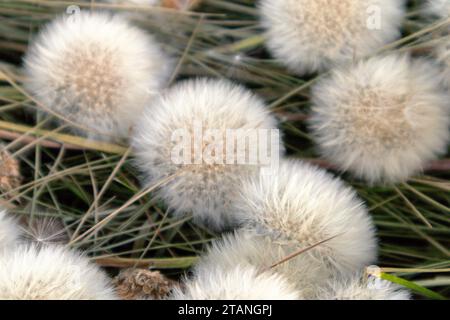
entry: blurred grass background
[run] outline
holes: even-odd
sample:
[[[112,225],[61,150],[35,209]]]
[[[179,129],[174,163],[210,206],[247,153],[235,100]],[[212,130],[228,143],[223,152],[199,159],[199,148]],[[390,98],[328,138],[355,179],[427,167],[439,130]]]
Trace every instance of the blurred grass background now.
[[[94,8],[130,14],[137,24],[157,36],[179,63],[171,81],[193,76],[225,77],[242,83],[263,97],[281,120],[289,156],[320,162],[304,123],[309,107],[309,91],[312,84],[323,75],[300,78],[290,74],[270,57],[264,47],[264,39],[258,20],[255,0],[203,0],[193,13],[167,9],[127,7],[101,4],[96,1],[21,0],[0,0],[0,139],[5,142],[5,148],[19,160],[24,181],[21,186],[2,194],[0,203],[32,225],[34,219],[49,218],[61,223],[72,247],[83,249],[99,264],[109,268],[113,275],[120,268],[138,266],[160,269],[169,276],[177,276],[190,266],[208,243],[218,235],[192,224],[189,217],[180,220],[172,217],[164,206],[149,193],[141,190],[138,171],[133,166],[132,155],[128,147],[89,141],[66,134],[64,126],[56,127],[50,119],[35,115],[38,106],[22,87],[21,61],[30,40],[43,24],[74,5],[87,9]],[[344,175],[342,177],[355,187],[368,206],[377,226],[380,239],[380,258],[379,263],[389,280],[399,282],[413,289],[418,298],[439,298],[450,297],[450,157],[448,153],[445,159],[438,163],[439,167],[400,185],[387,187],[369,187]],[[441,30],[450,22],[424,20],[421,14],[422,1],[409,1],[409,12],[404,24],[402,39],[379,50],[410,52],[415,55],[428,55],[432,44],[439,40]]]

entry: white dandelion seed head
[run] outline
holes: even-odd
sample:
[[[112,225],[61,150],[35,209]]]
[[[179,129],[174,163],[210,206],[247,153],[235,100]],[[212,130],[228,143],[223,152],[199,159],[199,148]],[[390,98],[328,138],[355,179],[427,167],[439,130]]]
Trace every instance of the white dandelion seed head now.
[[[300,299],[300,295],[290,283],[283,276],[271,271],[265,271],[263,272],[252,266],[245,266],[238,265],[229,269],[214,268],[195,273],[192,279],[186,279],[181,287],[175,287],[171,298],[177,300],[281,300],[296,300]]]
[[[267,45],[273,56],[289,67],[292,71],[300,74],[324,70],[336,64],[344,63],[374,53],[386,44],[393,41],[400,36],[400,28],[405,12],[404,0],[341,0],[337,1],[333,0],[261,0],[260,7],[262,23],[266,30]]]
[[[225,273],[239,265],[243,267],[254,268],[261,270],[271,270],[279,274],[287,279],[288,283],[292,284],[299,293],[302,299],[310,299],[315,297],[318,285],[323,285],[326,278],[329,274],[326,268],[318,261],[314,261],[301,255],[277,266],[273,268],[269,268],[284,259],[294,252],[297,248],[251,232],[249,230],[239,229],[232,233],[223,235],[221,239],[214,242],[200,259],[193,269],[194,274],[206,275],[212,270],[216,270]]]
[[[440,64],[442,73],[443,81],[444,85],[450,89],[450,21],[441,31],[437,33],[440,37],[432,40],[434,44],[432,48],[432,55],[435,60]],[[450,19],[450,0],[428,0],[424,7],[425,16],[428,17],[443,19]]]
[[[341,180],[334,177],[325,171],[303,162],[294,160],[283,160],[273,174],[260,175],[257,179],[250,179],[243,184],[241,196],[235,203],[236,216],[242,222],[243,228],[272,239],[276,242],[284,243],[295,248],[308,247],[331,237],[336,237],[305,253],[312,260],[319,261],[324,265],[328,265],[340,272],[353,272],[373,261],[376,257],[376,250],[375,229],[371,218],[364,204],[357,196],[355,191]]]
[[[16,299],[31,300],[102,300],[116,299],[114,291],[110,285],[107,276],[95,265],[85,257],[78,253],[59,246],[47,246],[39,247],[32,245],[21,245],[0,255],[0,300]]]
[[[350,68],[335,70],[329,78],[323,80],[314,87],[312,95],[313,105],[310,126],[322,155],[341,169],[351,171],[354,175],[371,183],[382,182],[394,183],[405,180],[412,175],[421,171],[425,164],[446,151],[449,138],[449,96],[441,87],[439,70],[430,62],[423,59],[411,60],[408,56],[390,55],[362,61]]]
[[[442,74],[443,82],[446,87],[450,89],[450,27],[448,34],[444,35],[440,38],[438,43],[433,47],[433,55],[436,60],[440,65]]]
[[[172,156],[173,146],[181,141],[172,139],[174,133],[181,129],[188,135],[187,142],[197,144],[197,150],[204,154],[219,146],[217,154],[222,153],[226,138],[227,129],[276,129],[277,122],[260,99],[242,87],[223,80],[197,79],[182,82],[170,89],[158,99],[151,109],[146,110],[137,125],[133,139],[133,144],[139,167],[148,177],[146,185],[150,186],[163,179],[175,175],[174,178],[160,187],[159,194],[169,207],[179,215],[192,212],[195,220],[216,229],[228,227],[233,221],[230,205],[237,193],[241,180],[258,172],[259,165],[233,163],[227,164],[224,153],[221,161],[206,162],[203,158],[196,164],[194,157],[198,153],[189,147],[189,162],[174,163]],[[218,135],[222,140],[222,147],[217,140],[196,134],[199,128],[205,133],[209,130],[216,130]],[[236,149],[226,148],[229,152],[235,156]],[[282,150],[279,137],[275,143]]]
[[[354,276],[347,279],[333,279],[329,281],[327,285],[322,288],[318,298],[325,300],[410,300],[411,296],[410,292],[402,287],[389,281],[388,281],[372,276],[368,278],[364,277],[356,277]]]
[[[11,217],[7,215],[6,210],[0,208],[0,252],[8,249],[15,246],[18,242],[21,236],[21,232],[20,227],[17,221]]]
[[[233,233],[224,235],[221,240],[214,242],[207,252],[199,261],[194,268],[194,274],[208,274],[209,270],[231,270],[235,265],[250,266],[265,270],[269,268],[286,278],[288,282],[294,285],[296,289],[304,299],[316,299],[319,293],[318,288],[325,285],[328,278],[337,274],[342,274],[342,276],[347,276],[352,273],[347,270],[343,273],[340,273],[335,266],[323,263],[328,263],[325,258],[316,259],[317,255],[307,255],[303,253],[280,264],[281,261],[302,248],[279,240],[275,240],[267,236],[263,236],[247,230],[240,229]]]
[[[427,0],[426,4],[425,5],[425,12],[432,15],[436,16],[442,19],[449,18],[450,16],[450,0]]]
[[[93,138],[108,140],[119,140],[127,137],[132,126],[144,108],[159,92],[166,82],[170,73],[171,63],[156,41],[149,35],[132,25],[122,16],[82,11],[72,15],[65,15],[56,19],[44,28],[31,45],[25,59],[25,68],[27,76],[26,86],[38,101],[61,117],[77,124],[76,131]]]
[[[374,262],[377,255],[377,245],[374,226],[366,208],[353,190],[342,182],[324,171],[298,161],[283,160],[274,172],[244,182],[240,196],[235,202],[234,209],[236,218],[243,227],[235,234],[229,235],[214,244],[195,268],[210,269],[214,266],[230,267],[236,264],[246,262],[251,265],[266,267],[275,264],[290,255],[332,237],[336,237],[289,260],[274,269],[289,278],[290,282],[295,283],[304,297],[314,297],[317,286],[330,276],[336,274],[349,275]]]

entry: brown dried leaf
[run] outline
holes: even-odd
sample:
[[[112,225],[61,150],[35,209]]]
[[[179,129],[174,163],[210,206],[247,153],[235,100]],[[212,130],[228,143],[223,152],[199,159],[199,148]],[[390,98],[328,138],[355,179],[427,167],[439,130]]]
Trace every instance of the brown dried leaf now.
[[[117,292],[120,297],[125,300],[148,299],[153,299],[160,300],[167,297],[172,289],[176,284],[176,282],[164,276],[158,271],[152,271],[145,269],[140,269],[130,268],[121,271],[119,275],[114,280]]]

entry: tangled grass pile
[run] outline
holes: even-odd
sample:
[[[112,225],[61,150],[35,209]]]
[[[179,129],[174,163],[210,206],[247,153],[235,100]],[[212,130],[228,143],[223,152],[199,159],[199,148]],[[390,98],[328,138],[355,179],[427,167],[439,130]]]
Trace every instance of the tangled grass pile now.
[[[164,7],[145,6],[137,2],[125,4],[121,1],[2,0],[0,4],[0,135],[1,142],[0,185],[1,191],[0,204],[27,226],[33,238],[43,241],[63,238],[70,247],[83,250],[98,265],[106,268],[113,276],[128,268],[153,268],[174,279],[194,264],[205,247],[219,235],[204,226],[193,223],[193,214],[171,215],[171,208],[155,196],[158,182],[142,187],[142,174],[137,168],[130,145],[122,140],[100,139],[68,128],[69,123],[56,115],[42,113],[43,102],[50,98],[44,94],[39,101],[26,84],[27,76],[23,69],[23,59],[30,43],[42,26],[63,13],[72,14],[82,9],[98,9],[123,13],[138,26],[151,34],[174,60],[171,71],[165,76],[169,84],[191,77],[225,78],[242,84],[263,98],[281,124],[286,153],[292,158],[305,160],[334,172],[355,188],[360,198],[365,202],[376,227],[379,240],[379,265],[382,278],[410,289],[416,298],[443,299],[450,296],[450,157],[449,149],[439,160],[427,161],[423,172],[393,184],[376,184],[371,186],[353,175],[339,171],[341,167],[323,159],[311,133],[309,113],[313,106],[313,86],[328,75],[329,62],[295,68],[297,75],[273,58],[266,46],[264,33],[256,0],[219,0],[181,1],[182,7],[174,6],[175,1],[163,1]],[[446,61],[441,44],[448,43],[449,16],[435,17],[421,0],[409,0],[401,29],[401,38],[393,41],[389,35],[379,41],[381,48],[369,54],[407,54],[420,57],[436,57],[444,69]],[[20,164],[20,178],[16,169],[9,171],[2,168],[6,155]],[[42,234],[32,227],[44,223],[55,227],[56,233]],[[131,87],[113,89],[124,90],[123,95],[138,89]],[[272,41],[269,47],[279,47],[281,38]],[[311,71],[323,70],[318,73],[302,74],[305,69]],[[125,119],[129,114],[116,118],[115,122]],[[120,135],[126,135],[126,129],[121,128]],[[387,123],[395,127],[396,121]],[[425,87],[423,95],[429,96]],[[342,295],[352,295],[343,291]]]

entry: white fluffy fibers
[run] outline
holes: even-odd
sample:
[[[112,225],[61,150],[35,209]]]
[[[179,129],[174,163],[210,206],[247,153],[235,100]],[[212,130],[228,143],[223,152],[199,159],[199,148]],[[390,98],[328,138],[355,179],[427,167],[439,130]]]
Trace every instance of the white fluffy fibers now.
[[[87,258],[77,253],[59,246],[46,246],[39,248],[33,245],[23,245],[0,255],[0,299],[40,300],[107,300],[116,298],[114,291],[110,285],[107,276],[95,265],[89,262]]]
[[[254,267],[260,270],[267,270],[272,266],[278,263],[290,255],[298,251],[301,247],[290,245],[281,241],[246,230],[240,229],[233,233],[224,235],[222,239],[214,242],[205,255],[202,256],[194,268],[194,275],[207,275],[213,270],[222,270],[223,273],[233,269],[237,265]],[[326,284],[328,279],[338,273],[332,266],[323,263],[323,260],[315,260],[304,254],[302,254],[271,269],[286,278],[289,283],[293,285],[303,299],[313,299],[317,298],[320,288]]]
[[[425,8],[425,12],[429,15],[442,19],[447,19],[448,27],[444,28],[444,29],[440,35],[441,37],[433,40],[435,43],[432,50],[433,57],[441,64],[442,68],[442,73],[445,86],[446,84],[450,89],[450,0],[429,0],[426,4]]]
[[[12,218],[8,216],[6,210],[0,209],[0,251],[4,250],[16,245],[21,235],[21,231],[19,226],[17,222]]]
[[[330,280],[327,286],[323,287],[321,294],[319,295],[319,299],[328,300],[410,300],[411,296],[410,292],[396,284],[373,276],[367,277],[355,277],[355,276],[349,279]]]
[[[433,48],[433,55],[437,62],[440,63],[442,72],[443,82],[449,89],[450,87],[450,27],[447,33],[442,35],[442,37],[437,41],[439,41]],[[449,25],[450,26],[450,22]]]
[[[260,165],[265,161],[258,158],[253,164],[241,155],[259,153],[259,144],[245,144],[245,135],[234,134],[229,136],[230,130],[242,129],[244,133],[250,132],[257,133],[259,129],[276,129],[277,122],[260,99],[242,87],[223,80],[198,79],[181,82],[169,90],[156,101],[153,106],[144,113],[136,127],[133,144],[140,168],[148,177],[147,185],[151,186],[168,177],[173,178],[160,187],[159,194],[178,215],[192,212],[196,221],[218,229],[229,226],[233,221],[230,205],[237,193],[241,180],[258,172]],[[273,158],[278,157],[281,149],[280,140],[277,136],[272,142],[275,147],[269,150]]]
[[[27,76],[26,87],[44,107],[72,124],[74,128],[88,136],[106,140],[119,140],[127,137],[131,128],[144,109],[165,84],[170,73],[170,60],[164,53],[157,42],[148,34],[132,25],[121,16],[95,12],[81,11],[80,13],[59,17],[45,27],[31,45],[25,59],[25,68]]]
[[[334,238],[316,247],[285,263],[286,275],[303,286],[303,290],[309,290],[308,286],[337,273],[346,275],[354,272],[373,262],[376,258],[377,245],[375,237],[375,228],[365,206],[357,196],[355,191],[323,170],[299,161],[282,160],[279,167],[254,179],[250,179],[243,184],[241,195],[235,202],[234,208],[236,216],[250,236],[260,238],[256,248],[250,238],[241,250],[245,252],[260,251],[261,261],[274,263],[290,254],[314,245],[329,238]],[[223,247],[232,247],[237,250],[235,241]],[[260,258],[251,258],[253,264]],[[275,253],[267,253],[272,249]]]
[[[405,12],[404,0],[313,0],[260,0],[260,7],[262,23],[266,30],[267,46],[275,57],[295,72],[301,74],[309,72],[321,71],[334,65],[372,54],[400,36],[400,28]]]
[[[63,245],[68,243],[69,239],[63,223],[61,221],[54,218],[49,218],[35,217],[29,221],[24,229],[23,236],[26,241],[35,243],[36,245],[40,245],[59,244]]]
[[[323,80],[314,87],[312,95],[313,105],[310,126],[320,151],[323,156],[343,170],[348,170],[358,177],[366,180],[371,183],[386,182],[393,183],[402,181],[421,171],[427,162],[446,152],[449,138],[449,96],[441,87],[439,71],[433,64],[424,59],[413,60],[407,56],[393,55],[372,58],[358,63],[349,69],[336,69],[329,78]]]
[[[450,17],[450,0],[428,0],[426,4],[426,9],[425,7],[426,12],[427,12],[443,19],[448,18]]]
[[[442,67],[441,70],[442,71],[443,83],[450,89],[450,27],[449,29],[449,33],[441,38],[438,43],[433,49],[433,55],[437,62],[439,62]]]
[[[300,294],[294,288],[292,284],[289,284],[285,278],[271,271],[263,272],[254,267],[237,265],[227,270],[214,268],[195,274],[193,278],[185,280],[181,287],[175,287],[171,298],[177,300],[296,300],[300,299]]]

